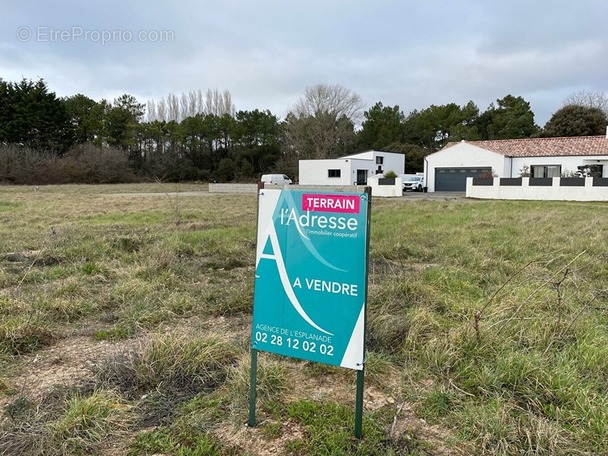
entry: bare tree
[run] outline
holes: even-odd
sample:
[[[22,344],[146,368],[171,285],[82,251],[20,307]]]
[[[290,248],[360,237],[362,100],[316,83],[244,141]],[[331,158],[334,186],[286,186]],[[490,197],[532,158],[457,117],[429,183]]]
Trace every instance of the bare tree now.
[[[572,94],[565,99],[563,105],[565,106],[570,105],[574,105],[592,108],[598,108],[605,112],[608,116],[608,96],[605,92],[582,90]]]
[[[204,111],[208,113],[213,113],[215,105],[216,107],[217,105],[218,92],[217,89],[213,91],[209,88],[206,93],[206,95]]]
[[[168,120],[167,117],[167,107],[166,103],[164,99],[162,99],[157,103],[156,108],[156,120],[162,121],[164,120]]]
[[[234,118],[236,111],[230,92],[226,90],[222,93],[217,89],[212,90],[208,89],[204,98],[202,90],[185,92],[178,96],[172,93],[156,102],[150,99],[147,104],[148,110],[147,121],[161,120],[181,122],[183,119],[200,114],[212,114],[220,117],[227,114]]]
[[[167,103],[168,113],[167,111],[168,119],[166,120],[176,120],[177,122],[181,122],[181,116],[179,98],[174,94],[169,94],[167,98]]]
[[[223,101],[223,113],[221,114],[227,114],[231,116],[232,117],[234,117],[236,112],[235,106],[232,100],[232,97],[229,91],[225,90],[223,93],[222,97]]]
[[[333,116],[337,119],[344,116],[354,123],[358,122],[362,115],[364,104],[359,95],[344,87],[338,84],[332,85],[322,84],[306,87],[303,97],[301,97],[294,107],[294,114],[299,117],[308,116],[314,116],[320,114],[324,115],[328,114]]]
[[[217,116],[221,116],[227,114],[234,118],[235,113],[235,109],[230,92],[226,90],[221,94],[218,89],[212,90],[208,88],[205,99],[205,106],[204,110],[205,114],[213,114]]]
[[[189,112],[189,108],[188,97],[186,93],[182,93],[181,95],[179,105],[180,103],[180,120],[182,120],[190,116]]]
[[[203,99],[202,92],[200,89],[196,91],[195,95],[195,99],[196,111],[198,112],[202,112],[203,110]]]
[[[197,102],[197,93],[194,91],[190,91],[187,96],[188,110],[187,109],[188,113],[189,116],[193,116],[200,112],[200,106]],[[199,92],[200,94],[200,89]]]
[[[148,122],[152,122],[156,120],[158,120],[157,115],[156,104],[154,100],[149,100],[147,101],[146,114],[146,121]]]
[[[284,128],[284,153],[296,155],[300,159],[318,159],[331,158],[350,153],[356,142],[355,124],[360,118],[364,106],[359,96],[355,93],[339,85],[329,85],[319,84],[314,86],[306,88],[305,92],[285,119]]]

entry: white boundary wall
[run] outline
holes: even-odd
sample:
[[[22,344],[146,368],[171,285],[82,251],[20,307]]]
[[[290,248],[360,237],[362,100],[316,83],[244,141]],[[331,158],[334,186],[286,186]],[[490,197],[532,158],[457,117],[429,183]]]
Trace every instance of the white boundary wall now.
[[[399,177],[395,178],[395,182],[394,185],[380,185],[379,183],[380,177],[376,176],[368,177],[368,184],[372,190],[372,197],[401,197],[403,193],[403,186],[402,179]]]
[[[552,178],[552,186],[529,186],[530,177],[521,177],[522,182],[522,186],[506,185],[500,185],[500,178],[493,178],[493,185],[473,185],[473,178],[467,178],[466,193],[466,197],[470,198],[487,199],[518,200],[552,200],[575,201],[608,201],[608,187],[604,186],[593,186],[593,177],[584,178],[585,182],[585,186],[560,186],[560,178],[556,177]]]

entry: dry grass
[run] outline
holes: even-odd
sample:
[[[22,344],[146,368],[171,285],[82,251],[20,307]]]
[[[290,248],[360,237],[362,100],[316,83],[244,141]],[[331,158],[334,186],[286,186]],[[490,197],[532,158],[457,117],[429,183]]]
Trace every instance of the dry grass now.
[[[257,428],[248,429],[249,343],[253,277],[256,202],[255,195],[211,195],[200,185],[139,184],[96,186],[0,187],[0,406],[0,452],[30,454],[314,454],[600,454],[607,451],[606,353],[608,251],[604,241],[608,234],[606,205],[593,203],[374,201],[370,262],[364,440],[353,441],[355,375],[351,371],[263,354],[259,358]]]

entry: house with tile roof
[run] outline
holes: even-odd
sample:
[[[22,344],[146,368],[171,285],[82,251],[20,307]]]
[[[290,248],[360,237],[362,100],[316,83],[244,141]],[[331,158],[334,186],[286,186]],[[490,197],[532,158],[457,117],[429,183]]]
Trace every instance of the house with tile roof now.
[[[483,177],[516,178],[527,175],[532,179],[571,176],[581,172],[604,178],[608,177],[608,136],[599,136],[542,138],[502,140],[464,141],[453,143],[449,143],[441,150],[425,157],[424,170],[428,191],[465,191],[468,177],[478,178]]]

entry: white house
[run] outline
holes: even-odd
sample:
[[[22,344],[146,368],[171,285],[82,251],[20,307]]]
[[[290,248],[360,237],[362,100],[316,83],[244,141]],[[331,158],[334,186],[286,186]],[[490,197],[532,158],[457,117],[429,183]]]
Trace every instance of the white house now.
[[[493,176],[503,178],[512,178],[528,175],[532,178],[547,178],[571,175],[579,171],[581,166],[588,168],[598,177],[608,177],[608,136],[587,136],[580,137],[538,138],[503,140],[469,141],[448,144],[441,150],[425,157],[424,170],[428,191],[465,191],[467,177]]]
[[[304,160],[299,160],[299,185],[366,185],[368,177],[393,170],[397,175],[405,172],[405,156],[400,153],[396,153],[370,150],[365,152],[334,159]]]

